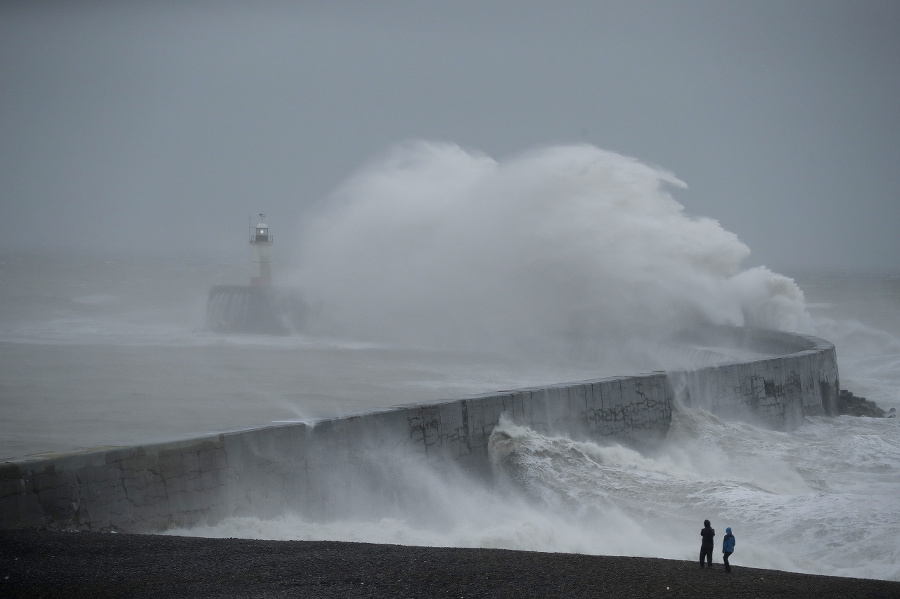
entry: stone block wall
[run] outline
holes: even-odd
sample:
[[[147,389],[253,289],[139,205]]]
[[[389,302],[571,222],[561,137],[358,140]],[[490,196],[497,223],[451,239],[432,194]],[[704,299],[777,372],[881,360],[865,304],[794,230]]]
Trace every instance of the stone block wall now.
[[[309,424],[297,423],[219,434],[192,440],[81,453],[0,464],[0,529],[47,526],[61,528],[146,532],[215,521],[231,515],[251,514],[261,517],[280,515],[286,508],[320,518],[341,513],[349,506],[364,510],[366,498],[374,493],[391,493],[402,498],[409,484],[406,472],[423,463],[447,471],[490,474],[489,440],[502,415],[539,432],[607,443],[616,442],[637,446],[660,443],[665,437],[677,402],[705,407],[716,413],[761,421],[784,430],[798,426],[805,415],[836,414],[837,368],[834,347],[823,340],[777,332],[722,328],[710,332],[773,354],[782,351],[787,355],[713,366],[690,372],[653,373],[514,390],[422,405],[410,405]]]

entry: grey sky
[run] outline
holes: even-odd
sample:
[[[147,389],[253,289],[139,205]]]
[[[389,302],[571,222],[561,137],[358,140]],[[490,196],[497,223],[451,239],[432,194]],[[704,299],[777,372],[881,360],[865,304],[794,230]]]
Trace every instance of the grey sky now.
[[[671,170],[690,187],[674,193],[689,213],[717,219],[752,249],[751,263],[782,269],[807,266],[897,269],[900,178],[900,7],[897,1],[591,2],[143,2],[6,2],[0,6],[0,221],[5,225],[0,247],[118,247],[243,253],[246,215],[266,210],[283,249],[308,212],[349,174],[392,144],[411,138],[453,142],[500,159],[544,144],[588,142]]]

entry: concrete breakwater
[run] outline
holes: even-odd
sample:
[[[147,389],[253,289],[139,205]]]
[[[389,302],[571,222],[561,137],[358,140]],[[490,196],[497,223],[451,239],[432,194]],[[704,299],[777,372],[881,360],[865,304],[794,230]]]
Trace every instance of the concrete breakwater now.
[[[656,445],[664,440],[677,405],[700,406],[726,418],[750,419],[778,429],[794,429],[809,415],[836,415],[839,384],[834,345],[817,338],[773,331],[712,326],[686,340],[695,346],[743,348],[754,352],[752,358],[720,363],[691,371],[659,372],[490,393],[469,398],[405,406],[309,424],[295,423],[218,434],[190,440],[21,460],[0,464],[0,529],[42,527],[151,532],[239,515],[276,516],[288,510],[323,519],[340,513],[347,505],[377,494],[401,496],[418,492],[398,472],[424,463],[450,474],[490,476],[489,440],[502,415],[541,432],[604,443],[616,442],[635,446]]]

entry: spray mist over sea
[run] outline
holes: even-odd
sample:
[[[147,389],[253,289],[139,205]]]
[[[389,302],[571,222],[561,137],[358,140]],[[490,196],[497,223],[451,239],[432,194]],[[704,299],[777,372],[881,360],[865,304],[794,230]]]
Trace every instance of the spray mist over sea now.
[[[326,210],[301,233],[303,266],[296,278],[314,309],[310,330],[341,330],[380,342],[532,354],[543,358],[596,362],[620,372],[660,365],[646,360],[649,344],[701,323],[747,325],[810,332],[813,327],[800,289],[789,279],[763,268],[741,269],[750,249],[712,219],[688,216],[669,191],[686,187],[673,174],[589,145],[542,148],[501,162],[454,145],[410,141],[353,175],[329,200]]]
[[[749,325],[816,334],[836,343],[842,386],[887,408],[900,406],[900,276],[804,272],[792,279],[761,267],[745,268],[750,249],[712,219],[688,215],[675,198],[686,186],[672,173],[589,145],[542,148],[501,161],[448,144],[412,142],[397,147],[348,178],[300,230],[299,266],[289,277],[277,263],[275,281],[300,288],[310,306],[308,327],[291,337],[215,335],[201,329],[202,307],[209,284],[223,283],[224,266],[137,264],[120,256],[104,260],[2,256],[0,302],[0,444],[5,456],[110,444],[133,444],[282,420],[302,420],[526,386],[689,366],[699,357],[669,342],[672,335],[702,323]],[[495,483],[477,483],[448,463],[435,468],[396,454],[358,456],[361,463],[385,482],[382,495],[335,498],[335,511],[328,519],[308,519],[287,507],[278,519],[248,516],[171,534],[282,539],[325,539],[445,546],[485,547],[698,559],[701,522],[710,518],[720,537],[729,525],[738,539],[732,564],[825,574],[900,580],[900,430],[897,419],[813,418],[793,433],[776,432],[680,407],[663,446],[651,451],[545,435],[504,420],[490,439]]]

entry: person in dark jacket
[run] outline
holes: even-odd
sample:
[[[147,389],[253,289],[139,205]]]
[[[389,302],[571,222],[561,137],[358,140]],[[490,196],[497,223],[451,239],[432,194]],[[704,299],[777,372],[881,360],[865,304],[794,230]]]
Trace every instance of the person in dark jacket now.
[[[723,540],[723,546],[722,550],[723,554],[723,559],[725,567],[726,573],[730,573],[731,571],[729,560],[730,555],[734,552],[735,544],[735,538],[732,533],[732,530],[729,526],[726,530],[726,534]]]
[[[700,532],[702,540],[700,554],[700,567],[704,567],[704,556],[706,559],[707,563],[710,568],[712,567],[712,555],[714,547],[714,540],[715,532],[713,528],[711,528],[709,520],[704,520],[704,527]]]

